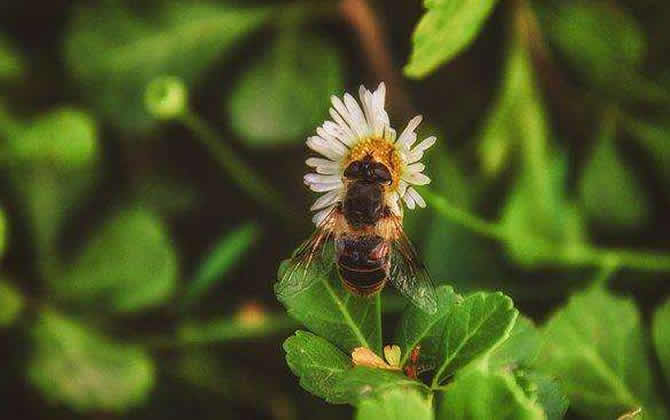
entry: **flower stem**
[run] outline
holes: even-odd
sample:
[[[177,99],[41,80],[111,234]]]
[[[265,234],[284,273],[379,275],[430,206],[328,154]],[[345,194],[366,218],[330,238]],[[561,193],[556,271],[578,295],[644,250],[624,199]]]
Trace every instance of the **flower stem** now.
[[[639,252],[622,249],[607,249],[594,247],[588,244],[566,244],[555,243],[540,237],[528,236],[524,240],[547,251],[546,261],[560,265],[576,266],[613,267],[612,270],[618,267],[644,271],[670,271],[670,255],[650,252]],[[451,205],[445,198],[432,192],[425,190],[421,192],[439,214],[450,220],[486,237],[502,241],[508,241],[519,240],[520,232],[512,232],[506,229],[499,223],[487,221],[474,214]]]
[[[187,111],[179,117],[179,121],[192,131],[201,144],[205,146],[214,159],[220,164],[237,183],[240,188],[261,204],[267,207],[284,219],[292,223],[296,220],[293,216],[298,213],[286,205],[282,196],[256,172],[235,154],[231,147],[202,119],[196,114],[191,111]]]

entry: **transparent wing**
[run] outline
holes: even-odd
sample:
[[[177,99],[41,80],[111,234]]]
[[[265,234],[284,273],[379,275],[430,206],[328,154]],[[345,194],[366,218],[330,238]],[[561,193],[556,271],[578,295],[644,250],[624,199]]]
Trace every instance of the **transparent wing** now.
[[[391,249],[391,256],[390,281],[396,288],[416,306],[425,312],[432,314],[437,311],[437,297],[433,283],[429,274],[426,268],[419,257],[414,247],[402,229],[400,222],[396,219],[396,229],[398,237],[393,243]]]
[[[309,239],[302,243],[300,247],[296,250],[291,258],[281,264],[279,274],[279,280],[274,287],[279,300],[293,296],[308,288],[323,275],[329,272],[334,262],[333,247],[333,236],[332,227],[333,221],[336,216],[335,208],[323,221]]]

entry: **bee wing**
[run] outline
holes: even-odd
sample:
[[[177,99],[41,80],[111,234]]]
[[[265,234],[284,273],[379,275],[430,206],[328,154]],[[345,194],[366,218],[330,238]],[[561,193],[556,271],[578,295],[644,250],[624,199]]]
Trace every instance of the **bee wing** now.
[[[280,266],[279,282],[275,284],[275,291],[279,299],[288,298],[310,287],[321,275],[329,272],[334,262],[333,250],[333,235],[332,226],[337,213],[337,209],[333,209],[317,228],[310,238],[301,244],[290,259]]]
[[[392,242],[391,255],[390,281],[396,288],[416,306],[425,312],[431,314],[437,312],[437,297],[434,286],[429,273],[419,257],[414,246],[404,232],[398,219],[396,221],[396,227],[397,239]]]

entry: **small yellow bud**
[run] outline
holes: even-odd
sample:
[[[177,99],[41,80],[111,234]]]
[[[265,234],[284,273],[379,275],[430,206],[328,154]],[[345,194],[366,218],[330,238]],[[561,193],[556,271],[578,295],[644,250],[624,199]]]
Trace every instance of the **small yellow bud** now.
[[[386,360],[391,366],[395,367],[399,367],[401,358],[401,348],[397,345],[388,345],[384,347],[384,355]]]
[[[393,370],[400,370],[399,367],[395,367],[388,364],[380,357],[368,348],[362,347],[356,347],[352,352],[352,359],[354,366],[361,366],[384,369]]]

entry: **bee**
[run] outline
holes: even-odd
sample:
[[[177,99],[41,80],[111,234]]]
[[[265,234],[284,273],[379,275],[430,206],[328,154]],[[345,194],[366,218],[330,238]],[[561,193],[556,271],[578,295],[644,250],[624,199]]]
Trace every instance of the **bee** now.
[[[393,179],[388,160],[384,163],[376,159],[371,152],[350,162],[343,173],[344,194],[342,199],[319,224],[311,237],[300,246],[289,261],[281,274],[276,289],[280,297],[293,295],[311,286],[317,277],[310,272],[311,266],[329,273],[334,263],[342,285],[352,294],[365,297],[377,295],[389,281],[415,305],[427,313],[434,313],[437,309],[437,300],[435,290],[428,272],[402,227],[402,215],[392,211],[389,205]]]

